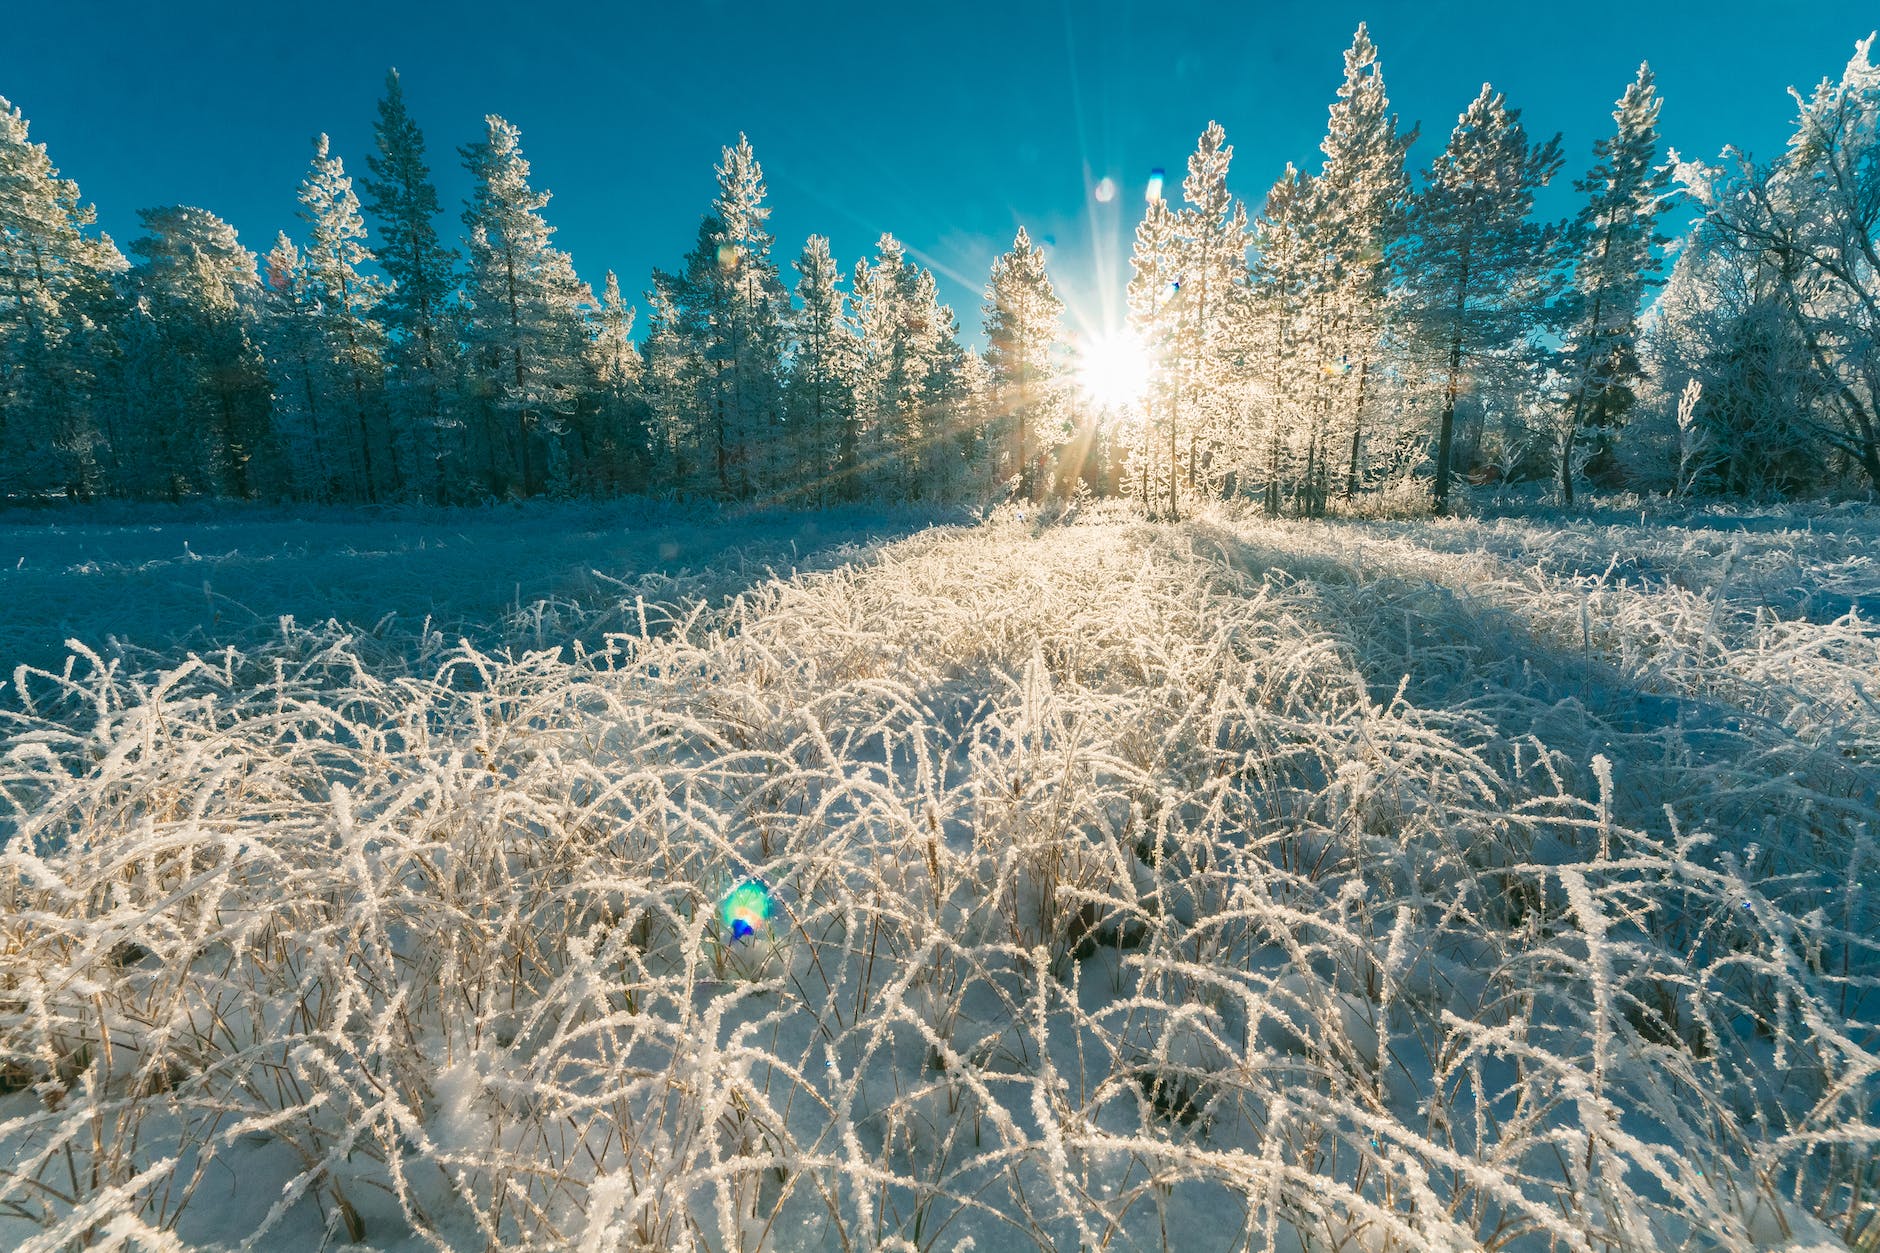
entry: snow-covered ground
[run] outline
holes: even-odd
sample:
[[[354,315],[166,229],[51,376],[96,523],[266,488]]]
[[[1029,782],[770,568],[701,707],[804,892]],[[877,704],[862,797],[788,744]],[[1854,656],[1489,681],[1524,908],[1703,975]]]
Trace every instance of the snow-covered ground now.
[[[497,648],[521,637],[532,646],[549,639],[563,606],[642,594],[667,600],[734,593],[752,580],[840,561],[843,547],[911,531],[934,514],[861,509],[716,515],[700,507],[628,502],[448,510],[389,510],[106,506],[83,514],[0,511],[0,678],[20,664],[57,665],[70,638],[105,651],[113,642],[174,654],[179,648],[248,643],[274,633],[283,614],[309,626],[335,619],[385,637],[416,635],[428,616],[432,628]]]
[[[749,555],[805,521],[773,516],[767,538],[700,543],[742,557],[673,582],[650,543],[568,510],[459,551],[386,543],[382,582],[335,599],[368,632],[330,624],[270,593],[232,636],[212,621],[190,654],[123,649],[22,675],[5,690],[0,810],[14,829],[0,874],[0,1245],[153,1247],[616,1248],[1723,1249],[1880,1248],[1880,866],[1880,512],[1852,509],[1618,519],[1299,524],[1222,509],[1170,526],[1105,509],[1050,523],[1012,513],[805,558],[797,575]],[[9,587],[8,647],[42,650],[53,627],[94,646],[111,627],[106,596],[42,613]],[[82,546],[116,543],[65,523],[44,586],[83,583]],[[775,909],[747,938],[720,906],[755,881]],[[309,559],[304,604],[347,578]],[[418,628],[427,603],[464,620],[447,633]],[[121,546],[113,579],[128,589],[146,568]],[[278,533],[227,547],[269,554],[299,541]]]

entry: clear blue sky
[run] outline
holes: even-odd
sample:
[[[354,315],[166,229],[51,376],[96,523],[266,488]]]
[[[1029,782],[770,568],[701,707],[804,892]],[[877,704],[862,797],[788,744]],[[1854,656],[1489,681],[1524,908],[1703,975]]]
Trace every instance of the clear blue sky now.
[[[362,172],[385,68],[396,64],[431,149],[453,239],[465,183],[454,149],[480,135],[482,115],[498,111],[519,125],[560,244],[595,286],[609,267],[635,295],[693,242],[721,146],[747,130],[768,176],[784,270],[809,232],[828,234],[845,269],[890,229],[941,275],[943,292],[976,340],[985,271],[1020,223],[1054,242],[1053,269],[1079,323],[1118,321],[1129,239],[1149,170],[1165,166],[1173,183],[1205,122],[1220,119],[1235,149],[1233,188],[1255,205],[1289,158],[1311,169],[1345,48],[1358,20],[1369,21],[1397,111],[1426,134],[1413,159],[1423,164],[1484,80],[1506,92],[1535,133],[1565,132],[1569,165],[1546,208],[1564,215],[1575,176],[1641,58],[1658,71],[1666,140],[1688,155],[1713,156],[1728,141],[1764,156],[1780,150],[1794,112],[1784,88],[1839,73],[1857,40],[1880,22],[1873,0],[1696,4],[1603,0],[1548,6],[1456,0],[1228,4],[1163,0],[985,4],[577,3],[181,3],[53,2],[15,5],[0,45],[0,93],[18,105],[122,246],[134,236],[138,207],[188,202],[224,215],[258,253],[283,226],[298,235],[295,196],[315,132],[328,131],[349,169]],[[1108,175],[1122,190],[1105,205],[1092,191]]]

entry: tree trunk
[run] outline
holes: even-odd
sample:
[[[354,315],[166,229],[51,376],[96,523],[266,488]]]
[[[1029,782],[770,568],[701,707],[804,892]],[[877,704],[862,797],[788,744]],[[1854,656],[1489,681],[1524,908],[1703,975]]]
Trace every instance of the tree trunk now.
[[[1459,320],[1452,340],[1443,411],[1440,418],[1436,476],[1433,494],[1435,513],[1439,516],[1447,515],[1448,510],[1453,442],[1454,415],[1458,393],[1462,340]]]
[[[1354,409],[1353,430],[1344,496],[1347,501],[1355,498],[1359,485],[1359,472],[1363,414],[1366,395],[1368,374],[1368,357],[1361,361],[1357,396]]]

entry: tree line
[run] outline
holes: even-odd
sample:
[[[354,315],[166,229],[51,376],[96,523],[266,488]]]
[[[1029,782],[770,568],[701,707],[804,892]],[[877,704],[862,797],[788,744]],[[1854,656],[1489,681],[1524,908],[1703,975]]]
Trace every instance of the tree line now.
[[[1584,173],[1572,184],[1579,206],[1564,222],[1536,218],[1536,197],[1565,167],[1560,138],[1532,136],[1506,98],[1485,84],[1426,168],[1412,173],[1408,152],[1418,136],[1391,113],[1376,49],[1362,25],[1348,51],[1316,174],[1288,166],[1253,213],[1226,188],[1231,150],[1219,125],[1209,125],[1188,164],[1179,208],[1153,197],[1135,238],[1129,321],[1150,349],[1153,379],[1127,454],[1145,508],[1174,514],[1184,495],[1251,494],[1271,512],[1323,513],[1336,502],[1382,492],[1448,509],[1457,481],[1547,481],[1567,504],[1585,484],[1762,495],[1880,486],[1880,82],[1871,38],[1859,43],[1843,74],[1801,97],[1796,132],[1782,155],[1762,164],[1731,148],[1714,167],[1661,151],[1658,94],[1648,65],[1624,88]],[[1699,210],[1694,225],[1676,242],[1659,233],[1667,209],[1682,195]]]
[[[1203,131],[1172,205],[1154,179],[1132,249],[1127,339],[1074,347],[1043,250],[1023,230],[991,269],[983,309],[984,351],[970,350],[931,273],[890,233],[846,271],[816,235],[785,268],[778,262],[763,171],[745,137],[725,149],[694,246],[644,291],[645,333],[611,272],[598,298],[554,239],[516,127],[497,115],[458,154],[472,181],[455,246],[447,240],[425,141],[391,73],[360,178],[319,137],[299,193],[299,223],[258,259],[213,212],[183,205],[147,209],[125,257],[10,103],[0,99],[0,497],[469,502],[513,497],[675,493],[811,504],[1091,492],[1135,496],[1149,513],[1175,517],[1194,499],[1239,494],[1307,516],[1373,497],[1450,508],[1459,482],[1545,480],[1569,503],[1587,484],[1765,495],[1880,485],[1880,73],[1864,40],[1842,74],[1798,99],[1798,129],[1783,154],[1763,164],[1731,149],[1713,166],[1662,152],[1657,89],[1646,65],[1622,91],[1563,222],[1536,218],[1536,197],[1566,166],[1559,137],[1530,136],[1517,109],[1486,84],[1424,169],[1409,164],[1418,133],[1392,114],[1376,47],[1361,25],[1345,59],[1316,173],[1288,166],[1254,208],[1228,190],[1232,149],[1218,123]],[[1129,399],[1079,388],[1078,351],[1140,354],[1145,385]],[[1674,243],[1659,228],[1676,196],[1697,206],[1696,224]]]

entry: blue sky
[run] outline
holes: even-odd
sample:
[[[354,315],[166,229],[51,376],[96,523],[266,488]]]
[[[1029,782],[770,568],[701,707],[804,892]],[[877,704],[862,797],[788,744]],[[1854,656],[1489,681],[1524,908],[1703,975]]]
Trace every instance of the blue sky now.
[[[1780,150],[1794,111],[1784,88],[1837,73],[1880,16],[1870,0],[1807,4],[1586,2],[1563,7],[1465,2],[1292,4],[1098,0],[1072,4],[568,4],[328,4],[92,3],[18,5],[0,48],[0,93],[19,106],[122,246],[134,236],[138,207],[189,202],[222,214],[262,253],[282,226],[298,234],[295,196],[315,132],[327,131],[349,168],[361,171],[386,66],[399,66],[446,201],[445,231],[454,239],[465,183],[455,153],[494,111],[519,124],[538,184],[556,193],[546,214],[586,279],[617,269],[627,293],[641,293],[653,266],[673,264],[694,239],[720,147],[747,130],[770,179],[779,262],[786,267],[809,232],[828,234],[845,268],[890,229],[941,275],[943,292],[975,339],[985,271],[1020,223],[1053,241],[1053,268],[1077,322],[1093,328],[1118,321],[1129,239],[1149,170],[1165,166],[1174,183],[1201,127],[1218,118],[1234,145],[1233,190],[1256,204],[1289,158],[1309,168],[1357,21],[1369,21],[1396,108],[1426,136],[1413,158],[1423,164],[1484,80],[1506,92],[1535,133],[1565,132],[1569,166],[1543,208],[1561,216],[1615,99],[1642,58],[1658,72],[1666,140],[1687,154],[1712,156],[1728,141],[1765,155]],[[1121,191],[1105,204],[1093,192],[1106,175]]]

